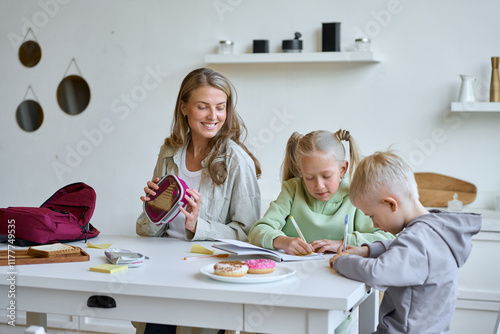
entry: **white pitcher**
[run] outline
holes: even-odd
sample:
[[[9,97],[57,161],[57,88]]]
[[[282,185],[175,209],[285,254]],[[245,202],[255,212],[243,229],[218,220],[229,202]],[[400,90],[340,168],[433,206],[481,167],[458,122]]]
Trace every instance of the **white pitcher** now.
[[[474,90],[476,79],[474,76],[470,75],[460,75],[460,76],[462,80],[458,101],[461,102],[475,102],[475,97]]]

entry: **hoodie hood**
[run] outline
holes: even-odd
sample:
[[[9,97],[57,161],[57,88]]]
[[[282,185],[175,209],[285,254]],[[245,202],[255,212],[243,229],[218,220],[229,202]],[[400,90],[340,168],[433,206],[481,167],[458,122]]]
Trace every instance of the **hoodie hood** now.
[[[450,212],[442,210],[432,209],[429,214],[418,217],[410,222],[407,227],[419,223],[425,223],[438,233],[450,249],[454,257],[458,267],[461,267],[466,261],[472,249],[472,236],[476,234],[480,231],[482,223],[482,218],[481,214],[460,212]]]

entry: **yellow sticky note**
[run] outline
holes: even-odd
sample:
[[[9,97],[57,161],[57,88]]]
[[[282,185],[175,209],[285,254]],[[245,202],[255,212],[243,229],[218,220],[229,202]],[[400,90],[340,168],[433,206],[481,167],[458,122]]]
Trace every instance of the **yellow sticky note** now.
[[[213,255],[215,252],[215,250],[210,250],[206,248],[196,244],[194,245],[193,245],[191,249],[191,253],[198,253],[202,254]]]
[[[87,242],[87,247],[90,248],[105,249],[109,248],[112,244],[113,243],[103,244],[92,244],[89,242]]]
[[[104,264],[102,265],[94,266],[89,268],[90,270],[91,271],[105,273],[109,273],[109,274],[128,269],[128,267],[129,266],[125,265]]]

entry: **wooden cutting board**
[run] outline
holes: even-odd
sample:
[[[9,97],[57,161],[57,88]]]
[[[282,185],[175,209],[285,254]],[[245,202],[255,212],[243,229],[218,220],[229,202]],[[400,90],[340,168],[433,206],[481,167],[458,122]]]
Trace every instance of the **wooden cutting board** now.
[[[0,266],[5,266],[11,264],[15,265],[34,264],[55,263],[74,262],[78,262],[89,261],[90,257],[86,252],[81,249],[79,253],[75,254],[63,254],[50,257],[35,257],[28,254],[28,249],[21,249],[17,248],[9,252],[9,250],[0,250]],[[13,263],[13,255],[15,258],[15,263]]]
[[[448,207],[448,201],[453,200],[453,197],[456,192],[459,201],[463,202],[463,204],[469,204],[475,200],[477,192],[476,186],[471,183],[445,175],[433,173],[415,173],[415,177],[418,187],[420,202],[427,207]]]

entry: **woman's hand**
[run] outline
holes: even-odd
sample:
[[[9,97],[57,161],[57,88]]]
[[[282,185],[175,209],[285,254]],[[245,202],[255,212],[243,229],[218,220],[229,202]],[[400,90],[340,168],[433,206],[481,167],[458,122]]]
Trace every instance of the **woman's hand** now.
[[[358,247],[348,245],[345,251],[342,250],[343,246],[342,244],[337,250],[337,254],[330,259],[329,262],[331,267],[333,267],[335,260],[342,256],[349,255],[357,255],[363,257],[368,257],[369,255],[369,248],[368,246],[364,246]]]
[[[343,245],[343,242],[339,240],[332,240],[322,239],[320,240],[316,240],[312,242],[310,244],[315,251],[315,252],[319,253],[332,252],[332,253],[336,252],[339,247]]]
[[[273,244],[274,248],[284,250],[287,254],[296,255],[306,255],[311,254],[314,250],[311,245],[306,243],[300,238],[289,237],[283,236],[279,236],[273,240]]]
[[[187,189],[186,192],[189,193],[185,195],[185,199],[187,200],[188,204],[185,209],[181,207],[180,210],[186,217],[185,222],[185,228],[190,231],[194,233],[196,232],[197,222],[201,201],[201,194],[197,191],[193,189]]]
[[[158,183],[160,179],[158,178],[156,178],[151,181],[148,181],[147,183],[147,187],[144,188],[144,192],[146,193],[146,196],[142,196],[139,198],[144,202],[146,202],[150,200],[150,196],[149,198],[147,195],[153,196],[156,195],[155,189],[156,190],[160,189],[158,188],[160,187],[156,184]]]

